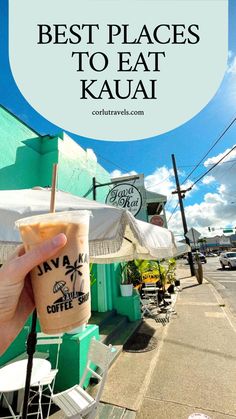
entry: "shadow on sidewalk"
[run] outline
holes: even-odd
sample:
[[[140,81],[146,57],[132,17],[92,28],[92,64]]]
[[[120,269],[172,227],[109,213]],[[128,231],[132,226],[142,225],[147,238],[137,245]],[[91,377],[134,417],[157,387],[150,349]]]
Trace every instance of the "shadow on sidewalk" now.
[[[188,276],[183,276],[179,277],[178,275],[178,278],[179,280],[184,279],[188,279],[193,277],[190,275],[186,275]]]
[[[143,319],[141,324],[140,325],[136,330],[135,333],[140,333],[138,334],[143,333],[149,335],[150,337],[154,336],[155,332],[156,334],[156,329],[150,325],[144,320],[146,319]]]
[[[194,284],[187,286],[182,287],[182,291],[186,289],[195,287],[200,285],[202,284],[197,283],[195,284]]]

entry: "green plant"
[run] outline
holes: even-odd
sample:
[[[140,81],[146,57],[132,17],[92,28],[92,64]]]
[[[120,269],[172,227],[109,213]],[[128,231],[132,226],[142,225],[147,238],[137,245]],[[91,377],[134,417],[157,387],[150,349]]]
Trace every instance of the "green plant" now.
[[[157,262],[148,260],[133,260],[121,265],[121,284],[132,284],[135,286],[141,283],[142,281],[142,277],[143,273],[150,271],[154,271],[157,272],[158,268]]]
[[[163,289],[165,290],[167,282],[172,283],[175,279],[176,261],[173,257],[166,262],[163,260],[161,264],[159,261],[147,260],[135,260],[122,264],[121,265],[121,284],[133,284],[134,286],[142,282],[142,275],[146,272],[153,272],[158,273]]]
[[[141,277],[137,265],[136,267],[135,261],[130,261],[126,263],[120,265],[121,267],[121,283],[122,285],[131,284],[135,285],[140,282]]]
[[[173,258],[171,258],[167,261],[163,260],[162,263],[162,265],[158,260],[157,265],[158,263],[159,274],[162,286],[163,291],[165,292],[167,283],[171,283],[170,284],[174,282],[176,278],[176,260]]]
[[[93,263],[90,263],[89,268],[90,266],[90,285],[91,287],[95,284],[96,280],[96,279],[95,275],[93,271]]]
[[[168,281],[169,283],[173,283],[176,279],[176,260],[175,258],[171,258],[168,260],[167,273]]]
[[[165,292],[166,289],[166,285],[168,281],[168,274],[167,276],[168,271],[167,267],[162,264],[158,261],[157,262],[159,274],[160,279],[163,291]]]

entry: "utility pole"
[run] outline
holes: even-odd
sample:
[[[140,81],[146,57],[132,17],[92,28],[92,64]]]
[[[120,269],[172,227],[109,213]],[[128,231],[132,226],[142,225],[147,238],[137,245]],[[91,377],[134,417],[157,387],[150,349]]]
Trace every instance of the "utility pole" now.
[[[173,194],[176,193],[178,194],[179,204],[181,213],[184,235],[188,232],[187,224],[184,209],[183,201],[184,193],[188,190],[181,190],[178,175],[175,158],[174,154],[172,154],[172,161],[175,178],[176,184],[176,191],[172,192]],[[193,259],[192,252],[188,252],[188,260],[190,267],[191,276],[194,276],[195,274]],[[187,243],[190,247],[190,241],[185,235],[186,244]]]

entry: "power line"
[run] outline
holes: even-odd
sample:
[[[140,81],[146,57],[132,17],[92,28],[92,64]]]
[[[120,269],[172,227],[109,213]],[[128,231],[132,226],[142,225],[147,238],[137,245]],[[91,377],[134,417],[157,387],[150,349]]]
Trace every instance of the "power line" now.
[[[228,127],[227,127],[221,135],[209,150],[200,161],[198,164],[194,165],[183,165],[178,167],[181,168],[193,167],[193,169],[190,173],[182,183],[183,184],[199,166],[203,166],[205,165],[201,164],[205,157],[207,156],[217,143],[218,142],[219,142],[222,137],[236,120],[236,117],[235,117]],[[98,153],[96,153],[96,155],[105,161],[116,167],[122,171],[127,173],[131,170],[123,167],[122,167],[113,161],[109,159]],[[161,181],[151,186],[151,187],[160,185],[161,184],[165,182],[169,177],[169,175]],[[232,161],[224,162],[224,164],[227,164],[235,160],[230,160]]]
[[[236,160],[234,159],[232,159],[227,162],[223,162],[221,163],[222,165],[227,163],[231,163],[234,162],[230,167],[226,168],[226,170],[222,172],[221,176],[217,180],[218,183],[220,183],[225,176],[236,163]],[[203,174],[206,172],[202,172],[196,176],[192,178],[192,182],[194,181]],[[208,166],[211,167],[215,165],[215,163],[210,165]]]
[[[163,183],[167,180],[168,180],[171,175],[169,173],[168,176],[161,181],[157,183],[151,185],[152,189],[154,186],[157,186]],[[151,176],[153,176],[152,174]]]
[[[128,172],[127,173],[131,170],[126,169],[122,167],[110,160],[97,153],[95,154],[98,156],[109,163],[116,167],[124,172]]]
[[[182,168],[189,168],[197,166],[194,164],[192,165],[180,165],[177,167]],[[224,164],[228,164],[232,162],[236,161],[236,159],[234,159],[221,163]],[[204,165],[204,164],[199,164],[199,166],[207,167]],[[207,166],[212,166],[214,163],[210,164]]]
[[[193,183],[189,189],[190,190],[192,189],[194,185],[195,185],[204,177],[212,170],[224,159],[234,150],[236,149],[236,145],[217,162],[208,170],[204,173]]]
[[[226,169],[228,170],[223,171],[223,172],[220,177],[219,177],[215,180],[219,183],[222,183],[222,178],[223,180],[228,173],[236,164],[236,162],[234,163],[228,168]],[[228,194],[225,192],[222,194],[231,196],[231,194]],[[236,193],[236,191],[232,191],[232,193]],[[213,185],[208,185],[211,186]],[[232,163],[232,160],[231,161]]]
[[[167,202],[165,208],[166,211],[169,211],[169,209],[172,205],[172,201],[174,200],[174,196],[172,195],[169,197],[171,198],[167,198]]]
[[[175,212],[179,204],[178,201],[177,203],[169,218],[167,221],[167,225],[168,224]]]
[[[225,134],[230,128],[234,123],[236,121],[236,117],[234,117],[234,118],[231,122],[225,129],[221,135],[219,137],[214,143],[209,150],[205,154],[200,161],[193,169],[188,175],[185,180],[184,180],[182,184],[184,184],[186,181],[192,174],[200,165],[203,161],[205,159],[215,146],[222,138]]]
[[[168,176],[161,181],[157,183],[151,185],[150,188],[154,188],[152,187],[157,186],[163,183],[167,180],[168,180],[171,175],[169,174]],[[223,164],[228,164],[234,162],[236,162],[236,159],[232,159],[226,162],[221,163]],[[190,165],[186,166],[177,166],[180,168],[191,167],[195,167],[195,165]],[[228,172],[228,170],[230,170],[233,165],[231,166],[229,167],[231,168],[227,168],[226,172]],[[210,166],[214,166],[214,163],[210,164],[208,165]],[[193,180],[197,179],[198,177],[197,175]],[[204,164],[201,164],[201,166],[205,167]],[[150,191],[152,192],[151,189]],[[185,180],[187,180],[186,178]],[[147,188],[149,188],[148,186]],[[168,202],[169,204],[169,201]]]

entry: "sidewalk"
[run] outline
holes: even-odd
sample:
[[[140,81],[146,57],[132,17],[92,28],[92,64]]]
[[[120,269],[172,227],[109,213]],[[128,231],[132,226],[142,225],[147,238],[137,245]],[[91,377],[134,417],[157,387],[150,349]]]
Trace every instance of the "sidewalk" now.
[[[177,316],[172,316],[170,323],[164,327],[150,318],[142,327],[159,339],[157,348],[149,352],[141,353],[129,353],[123,352],[110,371],[102,398],[102,402],[118,406],[136,412],[136,419],[187,419],[192,412],[200,412],[209,415],[211,419],[227,419],[236,418],[236,320],[227,310],[217,292],[211,284],[204,280],[203,285],[198,285],[195,277],[189,277],[189,268],[183,265],[178,271],[178,276],[181,280],[181,291],[178,296],[176,306]]]

